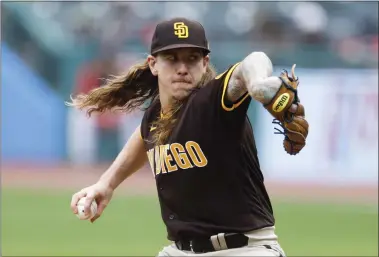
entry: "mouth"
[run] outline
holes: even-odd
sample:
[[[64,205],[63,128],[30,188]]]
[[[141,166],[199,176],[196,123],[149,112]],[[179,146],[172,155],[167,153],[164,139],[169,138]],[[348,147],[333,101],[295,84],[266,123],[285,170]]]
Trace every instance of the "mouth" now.
[[[174,80],[173,83],[184,83],[189,84],[192,82],[185,80]]]

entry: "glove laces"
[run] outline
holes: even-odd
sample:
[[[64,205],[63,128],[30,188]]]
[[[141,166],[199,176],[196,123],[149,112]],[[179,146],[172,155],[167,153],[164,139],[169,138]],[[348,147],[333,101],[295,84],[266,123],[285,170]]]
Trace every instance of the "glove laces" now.
[[[286,136],[286,134],[288,131],[284,126],[278,119],[274,119],[272,122],[272,124],[275,124],[280,126],[283,130],[277,129],[279,128],[273,128],[277,131],[273,133],[276,134],[280,134]]]
[[[272,122],[272,123],[280,126],[283,130],[282,132],[281,130],[277,128],[273,128],[277,131],[273,133],[275,134],[279,134],[284,135],[286,141],[287,140],[290,144],[290,148],[291,146],[290,152],[293,152],[294,150],[293,142],[290,140],[289,139],[286,133],[288,132],[288,131],[278,119],[274,119]]]

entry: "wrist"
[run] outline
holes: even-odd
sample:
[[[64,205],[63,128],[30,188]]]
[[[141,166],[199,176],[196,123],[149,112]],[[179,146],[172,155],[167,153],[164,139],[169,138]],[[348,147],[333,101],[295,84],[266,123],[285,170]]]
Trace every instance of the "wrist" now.
[[[118,185],[114,182],[114,178],[113,180],[112,177],[104,175],[105,176],[101,176],[97,183],[102,185],[104,187],[109,188],[113,190],[115,190],[116,189]]]
[[[258,80],[260,81],[255,81],[254,84],[249,87],[251,89],[250,92],[251,96],[260,102],[264,105],[270,104],[277,94],[280,88],[281,88],[282,82],[279,77],[275,77],[271,76],[273,77],[269,77]]]

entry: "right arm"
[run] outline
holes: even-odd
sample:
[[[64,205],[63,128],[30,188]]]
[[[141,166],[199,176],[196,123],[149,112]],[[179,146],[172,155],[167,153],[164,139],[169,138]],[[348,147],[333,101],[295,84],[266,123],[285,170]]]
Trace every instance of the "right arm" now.
[[[147,155],[145,151],[144,144],[140,131],[140,126],[138,126],[122,150],[118,155],[115,160],[107,170],[94,185],[84,188],[73,195],[71,202],[71,208],[74,214],[77,214],[78,210],[76,205],[81,198],[86,197],[84,208],[85,214],[88,215],[92,201],[95,200],[98,205],[98,210],[96,215],[91,220],[92,223],[100,216],[110,201],[114,191],[123,181],[141,168],[147,162]]]
[[[140,131],[140,126],[138,126],[131,136],[130,138],[116,158],[115,160],[104,174],[100,177],[99,182],[104,183],[109,186],[114,190],[127,178],[138,170],[143,167],[147,160],[147,155],[144,147],[144,143]]]

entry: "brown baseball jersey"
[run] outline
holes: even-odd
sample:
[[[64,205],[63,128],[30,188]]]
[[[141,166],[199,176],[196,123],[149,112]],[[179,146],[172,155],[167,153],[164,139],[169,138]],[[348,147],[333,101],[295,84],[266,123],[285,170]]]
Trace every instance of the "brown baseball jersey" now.
[[[156,146],[150,143],[151,137],[155,131],[151,124],[160,114],[161,109],[159,101],[153,102],[144,115],[141,126],[141,135],[144,140],[147,154],[156,182],[162,217],[168,231],[168,239],[173,241],[190,239],[200,237],[208,237],[218,233],[245,232],[274,225],[274,220],[272,206],[264,185],[264,180],[260,167],[252,127],[247,116],[247,111],[251,98],[247,93],[235,103],[231,103],[224,99],[229,79],[237,63],[215,78],[202,88],[193,93],[179,111],[176,125],[165,144]]]

